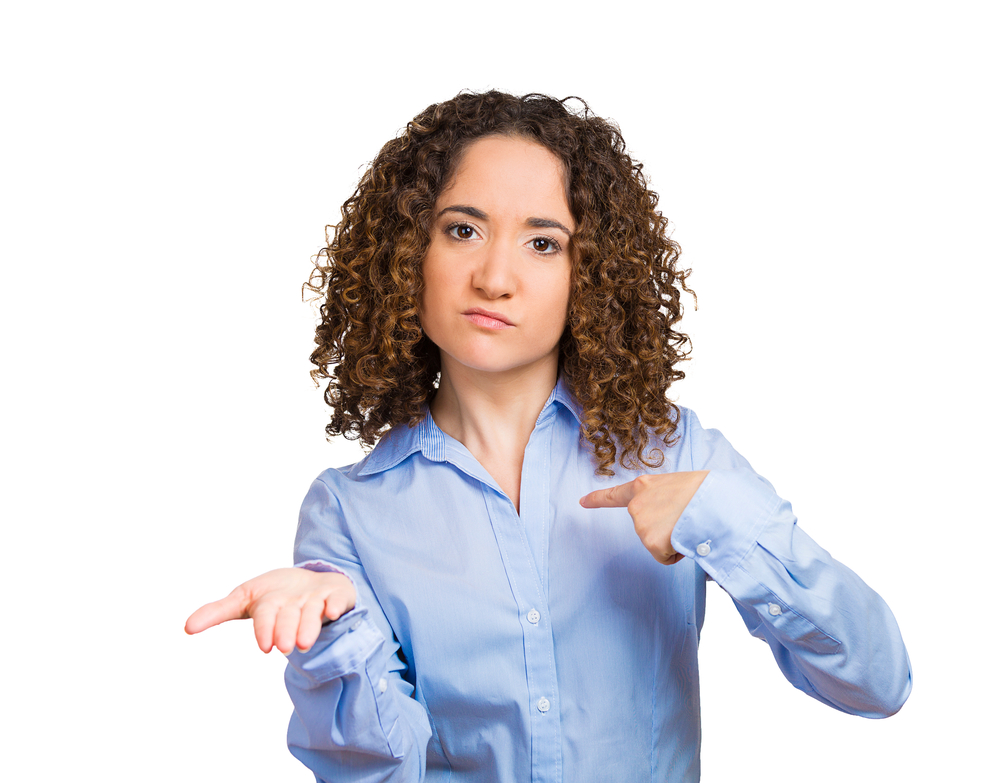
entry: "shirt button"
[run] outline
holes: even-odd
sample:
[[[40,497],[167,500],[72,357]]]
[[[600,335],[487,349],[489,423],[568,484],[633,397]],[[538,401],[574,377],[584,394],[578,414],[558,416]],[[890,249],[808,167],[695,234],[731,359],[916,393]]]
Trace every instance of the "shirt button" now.
[[[696,548],[696,553],[700,556],[707,556],[711,551],[711,547],[708,541],[700,544]]]
[[[388,685],[386,678],[380,678],[378,682],[378,687],[379,693],[385,693],[387,689]]]
[[[354,631],[361,627],[362,623],[362,619],[357,619],[350,627],[350,631]]]
[[[543,697],[538,700],[537,704],[537,708],[540,712],[544,713],[548,712],[550,708],[550,704],[549,700]]]
[[[540,619],[540,613],[536,610],[532,608],[527,615],[528,622],[532,624],[537,624]]]
[[[769,614],[773,616],[777,616],[781,614],[782,610],[781,606],[775,603],[770,603],[768,607]]]

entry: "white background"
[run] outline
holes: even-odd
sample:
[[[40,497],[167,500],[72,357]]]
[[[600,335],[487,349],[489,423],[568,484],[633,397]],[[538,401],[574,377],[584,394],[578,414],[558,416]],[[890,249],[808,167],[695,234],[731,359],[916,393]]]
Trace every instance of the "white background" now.
[[[804,528],[884,595],[897,616],[912,658],[916,688],[901,714],[883,722],[838,714],[792,689],[714,586],[703,641],[704,780],[852,781],[982,779],[994,765],[990,710],[997,700],[991,571],[997,547],[994,287],[997,283],[997,25],[985,2],[662,3],[657,7],[622,0],[614,3],[63,3],[23,3],[0,19],[3,84],[2,162],[3,516],[0,571],[6,599],[3,652],[3,777],[13,780],[310,780],[283,745],[288,712],[280,655],[262,656],[242,622],[189,639],[181,630],[187,614],[252,575],[288,563],[299,503],[312,479],[325,468],[357,460],[355,444],[325,442],[326,408],[308,376],[314,314],[298,297],[311,260],[368,160],[418,111],[465,88],[582,96],[597,114],[615,119],[661,197],[701,304],[684,319],[696,350],[676,398],[721,430],[793,504]]]

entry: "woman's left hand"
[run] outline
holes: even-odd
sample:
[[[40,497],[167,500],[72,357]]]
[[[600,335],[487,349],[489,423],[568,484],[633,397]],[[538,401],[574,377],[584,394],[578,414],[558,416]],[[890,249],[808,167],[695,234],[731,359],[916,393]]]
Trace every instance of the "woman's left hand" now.
[[[633,520],[636,532],[645,547],[657,561],[666,565],[673,565],[684,557],[672,547],[671,534],[679,518],[709,471],[686,472],[642,475],[631,481],[614,487],[594,491],[581,498],[580,503],[584,508],[626,507]]]

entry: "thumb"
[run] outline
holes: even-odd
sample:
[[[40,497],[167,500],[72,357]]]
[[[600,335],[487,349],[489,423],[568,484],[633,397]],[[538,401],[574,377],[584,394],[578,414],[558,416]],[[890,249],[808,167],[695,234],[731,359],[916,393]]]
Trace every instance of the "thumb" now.
[[[190,616],[185,625],[185,632],[189,634],[199,633],[209,628],[227,621],[246,618],[246,601],[241,595],[231,594],[225,598],[212,602],[201,607]]]

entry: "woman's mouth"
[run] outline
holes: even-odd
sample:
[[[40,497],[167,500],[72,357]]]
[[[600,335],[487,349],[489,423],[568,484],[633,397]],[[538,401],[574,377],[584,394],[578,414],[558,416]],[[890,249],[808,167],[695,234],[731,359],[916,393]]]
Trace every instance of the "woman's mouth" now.
[[[473,308],[464,312],[463,316],[476,325],[486,329],[497,330],[511,328],[514,326],[502,314],[480,308]]]

